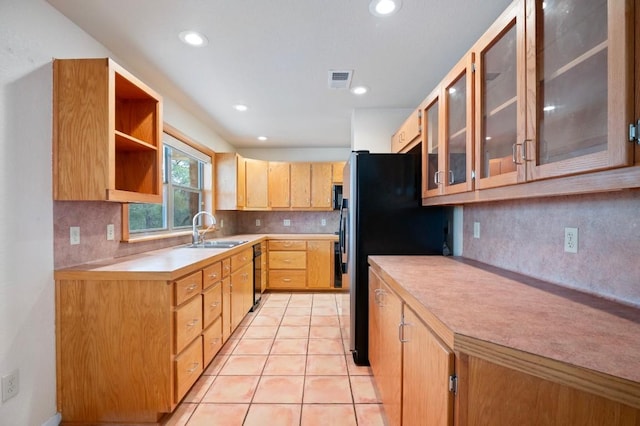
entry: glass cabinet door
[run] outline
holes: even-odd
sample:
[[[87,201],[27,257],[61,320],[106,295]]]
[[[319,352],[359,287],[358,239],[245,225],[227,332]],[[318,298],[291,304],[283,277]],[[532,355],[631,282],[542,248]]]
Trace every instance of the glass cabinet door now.
[[[440,136],[439,115],[439,87],[427,97],[421,106],[423,120],[422,124],[423,144],[423,170],[422,174],[423,178],[422,187],[423,197],[435,196],[441,193],[441,182],[439,170],[439,150],[441,138]]]
[[[633,32],[632,0],[527,0],[527,57],[529,70],[535,64],[535,70],[527,73],[528,109],[533,112],[533,119],[528,123],[527,136],[533,143],[529,152],[528,179],[538,179],[628,165],[633,161],[633,147],[628,142],[627,129],[632,120],[632,103],[628,101],[633,85],[632,39]]]
[[[444,102],[443,109],[444,118],[442,122],[445,127],[444,145],[445,149],[439,170],[439,180],[443,181],[445,195],[473,190],[473,180],[471,174],[473,162],[472,100],[473,90],[472,68],[473,64],[473,54],[469,53],[457,64],[445,79],[442,85],[443,89],[441,96]]]
[[[475,159],[476,189],[512,184],[525,180],[523,143],[525,138],[524,91],[524,7],[522,2],[514,2],[481,38],[472,50],[476,53],[476,69],[475,73],[476,89],[475,105],[476,153]]]

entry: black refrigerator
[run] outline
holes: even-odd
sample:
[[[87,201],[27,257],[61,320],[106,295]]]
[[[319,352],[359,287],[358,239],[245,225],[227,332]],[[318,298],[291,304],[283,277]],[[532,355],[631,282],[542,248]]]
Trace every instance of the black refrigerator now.
[[[365,151],[353,151],[344,169],[343,196],[339,236],[343,271],[343,288],[348,282],[350,294],[350,340],[350,347],[356,365],[369,365],[368,352],[368,255],[441,255],[446,234],[444,209],[440,207],[421,207],[421,160],[418,154],[376,154]]]

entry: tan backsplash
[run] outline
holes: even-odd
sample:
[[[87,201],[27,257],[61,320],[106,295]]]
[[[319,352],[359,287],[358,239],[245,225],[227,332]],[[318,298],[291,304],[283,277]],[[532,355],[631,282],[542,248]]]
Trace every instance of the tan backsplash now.
[[[640,306],[640,198],[640,190],[543,199],[489,203],[465,206],[463,224],[463,256],[561,285],[578,289],[634,305]],[[578,228],[578,254],[564,252],[564,227]],[[474,238],[474,222],[480,222],[480,239]]]

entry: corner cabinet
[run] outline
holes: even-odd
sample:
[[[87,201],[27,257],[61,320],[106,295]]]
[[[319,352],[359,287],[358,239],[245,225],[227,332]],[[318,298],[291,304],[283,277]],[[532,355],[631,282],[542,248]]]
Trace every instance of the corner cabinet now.
[[[53,150],[54,200],[81,200],[158,203],[162,201],[161,165],[162,161],[162,97],[109,58],[97,59],[55,59],[53,63]]]

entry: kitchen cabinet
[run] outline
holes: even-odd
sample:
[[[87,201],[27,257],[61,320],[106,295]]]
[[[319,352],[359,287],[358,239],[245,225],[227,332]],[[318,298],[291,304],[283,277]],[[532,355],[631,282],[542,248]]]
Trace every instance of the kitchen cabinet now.
[[[333,288],[333,266],[334,242],[327,240],[309,240],[307,243],[307,285],[309,289],[328,289]]]
[[[268,206],[268,162],[259,160],[249,159],[245,159],[246,182],[246,202],[245,207],[248,209],[266,209]]]
[[[393,153],[398,153],[407,152],[415,146],[421,143],[422,126],[421,124],[422,112],[420,108],[418,108],[411,113],[411,114],[400,127],[396,133],[392,136],[391,145],[391,149]]]
[[[109,58],[95,59],[56,59],[53,63],[53,190],[55,200],[80,200],[159,203],[162,199],[161,165],[162,161],[162,99],[160,95]]]
[[[331,163],[311,163],[311,207],[315,209],[332,209],[332,169]]]
[[[215,174],[216,172],[215,185],[216,210],[240,210],[245,208],[246,204],[246,170],[245,159],[241,156],[235,153],[215,153]]]
[[[444,138],[441,134],[444,130],[440,123],[440,99],[441,91],[439,85],[423,102],[421,105],[423,120],[422,119],[423,131],[423,150],[422,173],[422,194],[423,198],[435,196],[441,194],[441,190],[438,177],[442,148],[441,148]]]
[[[343,183],[343,174],[346,163],[345,161],[340,161],[342,162],[333,162],[332,165],[332,180],[334,184],[339,184]]]
[[[230,296],[231,302],[231,332],[234,331],[251,308],[253,304],[253,253],[251,247],[231,257],[231,279],[230,277],[231,292]]]
[[[274,208],[287,208],[291,206],[290,197],[291,178],[290,169],[290,164],[285,162],[268,162],[268,191],[269,207]]]
[[[334,268],[333,249],[334,241],[330,239],[322,240],[293,240],[270,239],[268,243],[268,273],[267,288],[278,290],[306,290],[333,289],[334,284],[333,275]]]
[[[302,162],[298,162],[294,163],[291,163],[290,167],[291,171],[291,208],[301,208],[306,209],[311,206],[311,167],[310,163]]]

